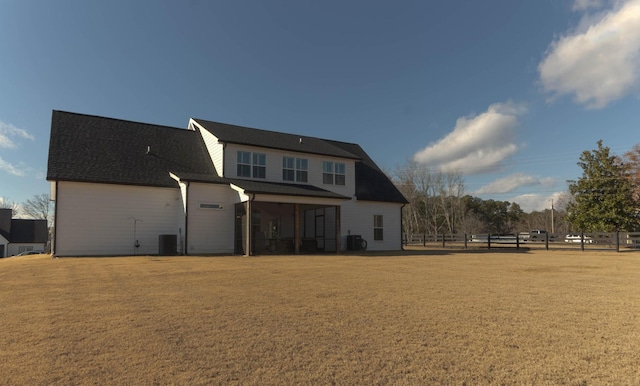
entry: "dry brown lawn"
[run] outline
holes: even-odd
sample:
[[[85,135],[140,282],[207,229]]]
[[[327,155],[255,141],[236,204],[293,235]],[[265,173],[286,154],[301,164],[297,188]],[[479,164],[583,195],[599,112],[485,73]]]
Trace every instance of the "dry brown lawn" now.
[[[0,260],[0,384],[240,384],[244,385],[293,384],[508,384],[627,385],[640,384],[640,253],[560,251],[458,251],[432,250],[392,255],[341,256],[64,258],[33,256]]]

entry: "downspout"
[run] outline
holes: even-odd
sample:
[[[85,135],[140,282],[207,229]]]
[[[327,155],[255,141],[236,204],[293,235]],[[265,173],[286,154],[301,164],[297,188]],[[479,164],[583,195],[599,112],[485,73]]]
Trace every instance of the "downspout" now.
[[[251,198],[247,202],[247,227],[246,232],[247,238],[245,246],[247,250],[246,251],[245,256],[252,256],[252,249],[253,245],[252,240],[252,203],[255,199],[255,193],[252,193]]]
[[[185,184],[185,217],[185,221],[184,228],[185,226],[184,245],[184,255],[188,255],[188,224],[189,202],[189,188],[190,184],[188,180]]]
[[[53,232],[51,246],[51,251],[52,257],[56,256],[55,252],[57,244],[57,233],[58,211],[58,204],[59,200],[58,189],[58,180],[56,180],[55,183],[55,194],[54,215]]]

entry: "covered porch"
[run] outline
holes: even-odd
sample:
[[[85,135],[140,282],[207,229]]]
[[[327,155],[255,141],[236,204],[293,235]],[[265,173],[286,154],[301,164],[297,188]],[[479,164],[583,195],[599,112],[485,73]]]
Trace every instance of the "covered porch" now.
[[[232,183],[232,187],[240,192],[243,200],[235,205],[235,236],[234,253],[240,255],[295,254],[337,253],[341,250],[340,203],[350,198],[312,186],[246,181]],[[284,188],[289,195],[282,195]]]

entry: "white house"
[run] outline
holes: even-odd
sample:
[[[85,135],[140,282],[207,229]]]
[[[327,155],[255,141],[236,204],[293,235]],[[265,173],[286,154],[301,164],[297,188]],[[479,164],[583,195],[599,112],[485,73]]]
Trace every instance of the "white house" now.
[[[51,197],[56,201],[53,252],[57,256],[157,254],[204,254],[335,253],[365,246],[369,250],[401,250],[401,212],[406,200],[389,179],[357,144],[243,127],[191,118],[186,129],[182,129],[67,112],[53,111],[47,178],[51,183]]]

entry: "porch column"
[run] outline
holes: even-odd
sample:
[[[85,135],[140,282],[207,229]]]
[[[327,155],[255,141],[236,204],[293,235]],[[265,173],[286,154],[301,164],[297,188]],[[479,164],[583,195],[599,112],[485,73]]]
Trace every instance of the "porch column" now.
[[[245,248],[245,256],[249,256],[252,255],[251,248],[251,240],[252,236],[251,232],[252,226],[252,209],[251,200],[246,200],[246,227],[245,231],[246,236],[244,250]]]
[[[300,223],[300,204],[296,203],[294,206],[294,253],[299,255],[300,251],[301,240]]]
[[[341,206],[337,205],[339,206],[336,206],[336,254],[340,254],[341,252]]]

